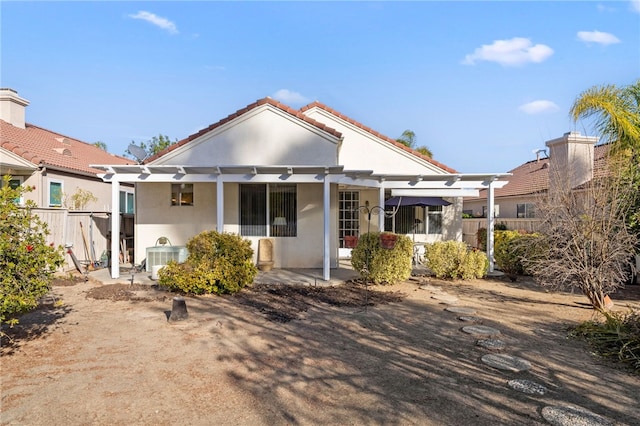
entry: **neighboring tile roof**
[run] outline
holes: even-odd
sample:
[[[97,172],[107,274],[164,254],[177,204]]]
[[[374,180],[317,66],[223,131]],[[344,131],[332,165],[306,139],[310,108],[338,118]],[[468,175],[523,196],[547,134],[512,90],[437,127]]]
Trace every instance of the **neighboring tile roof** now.
[[[93,145],[31,124],[26,123],[25,129],[14,126],[0,119],[0,147],[17,155],[24,159],[37,165],[51,166],[68,170],[72,172],[96,175],[104,171],[89,167],[90,164],[136,164],[133,160],[111,154]]]
[[[513,175],[500,179],[509,181],[504,187],[495,189],[494,193],[494,197],[524,196],[546,191],[549,189],[549,158],[544,158],[527,162],[509,171]],[[606,160],[606,155],[608,151],[608,144],[594,146],[594,176],[602,176]],[[468,197],[467,200],[478,199],[486,199],[486,189],[482,189],[480,193],[479,197]]]
[[[231,114],[225,118],[199,131],[176,143],[171,145],[164,150],[146,159],[143,163],[149,163],[203,135],[262,105],[268,104],[277,108],[326,132],[338,138],[342,137],[341,133],[315,120],[310,118],[298,111],[287,106],[271,98],[267,97],[259,100]]]
[[[317,101],[315,101],[299,109],[301,113],[304,112],[315,107],[324,110],[341,119],[373,135],[378,138],[388,142],[418,157],[427,161],[435,166],[444,170],[450,173],[458,173],[457,171],[429,157],[422,154],[415,150],[410,148],[403,144],[368,127]]]

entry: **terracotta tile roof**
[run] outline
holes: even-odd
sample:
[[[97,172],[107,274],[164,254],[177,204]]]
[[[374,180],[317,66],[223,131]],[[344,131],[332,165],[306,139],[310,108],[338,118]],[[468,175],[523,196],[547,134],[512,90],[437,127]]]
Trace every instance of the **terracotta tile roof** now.
[[[525,163],[509,171],[513,175],[499,180],[507,180],[508,182],[503,188],[495,188],[494,197],[524,196],[546,191],[549,189],[549,158],[545,158],[538,160],[533,160]],[[603,144],[594,147],[594,176],[602,176],[605,170],[606,156],[608,149],[608,145]],[[486,199],[486,190],[481,190],[478,198],[482,199]],[[469,197],[469,201],[477,197]]]
[[[0,119],[0,147],[9,151],[36,165],[51,166],[74,172],[95,175],[104,171],[89,167],[90,164],[136,164],[132,160],[109,153],[93,145],[31,124],[26,123],[25,129],[18,128]]]
[[[324,110],[341,119],[373,135],[378,138],[388,142],[418,157],[427,161],[437,167],[451,173],[458,173],[457,171],[429,157],[422,154],[415,150],[410,148],[403,144],[368,127],[317,101],[315,101],[299,109],[301,113],[304,112],[315,107]]]
[[[170,146],[157,154],[150,157],[143,162],[149,163],[168,153],[213,130],[227,123],[260,106],[267,104],[271,105],[332,135],[338,138],[342,137],[341,133],[315,120],[308,117],[297,110],[293,109],[282,103],[271,98],[267,97],[259,100],[231,114],[225,118],[205,128]]]

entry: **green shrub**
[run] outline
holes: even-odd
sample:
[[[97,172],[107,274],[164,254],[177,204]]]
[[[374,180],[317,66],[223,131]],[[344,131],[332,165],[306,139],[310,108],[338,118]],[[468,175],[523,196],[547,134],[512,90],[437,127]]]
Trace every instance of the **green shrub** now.
[[[485,228],[479,228],[476,234],[477,246],[479,249],[486,252],[487,238],[487,229]]]
[[[246,286],[252,283],[258,270],[253,263],[253,250],[250,242],[235,234],[212,231],[205,231],[190,239],[187,244],[188,254],[187,260],[181,264],[171,262],[159,271],[159,285],[169,289],[191,294],[228,294],[237,292]]]
[[[481,227],[483,228],[479,228],[476,234],[477,247],[481,250],[486,252],[487,248],[487,228]],[[494,225],[494,239],[495,237],[495,231],[502,231],[507,230],[507,225],[503,222],[499,222]]]
[[[411,275],[412,267],[413,245],[412,241],[408,236],[402,235],[397,235],[396,245],[391,249],[382,248],[380,241],[380,232],[365,233],[359,238],[357,246],[351,251],[351,263],[354,269],[360,274],[363,279],[370,281],[376,284],[393,284],[408,279]]]
[[[55,247],[53,242],[47,243],[46,238],[49,234],[48,227],[40,218],[31,211],[36,205],[31,201],[27,201],[26,206],[22,209],[15,204],[15,200],[20,198],[24,192],[30,192],[32,188],[19,187],[12,189],[9,184],[10,176],[5,176],[0,191],[0,323],[7,322],[13,325],[17,323],[16,316],[33,309],[37,306],[39,298],[48,292],[56,270],[63,264],[64,259],[62,246]]]
[[[485,253],[477,250],[470,249],[465,243],[457,241],[445,241],[425,245],[425,255],[427,259],[427,266],[434,274],[437,278],[454,279],[468,279],[481,278],[485,276],[488,269],[488,260]]]
[[[540,246],[538,243],[539,234],[529,234],[518,231],[497,231],[495,234],[494,255],[497,267],[503,272],[508,274],[514,281],[517,275],[531,275],[528,266],[532,260],[536,258],[539,254]]]

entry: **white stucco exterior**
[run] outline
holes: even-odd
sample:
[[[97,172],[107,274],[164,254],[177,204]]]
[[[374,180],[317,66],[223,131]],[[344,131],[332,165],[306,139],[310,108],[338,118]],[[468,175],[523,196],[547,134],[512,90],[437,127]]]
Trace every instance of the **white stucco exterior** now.
[[[323,279],[330,279],[330,268],[337,268],[339,249],[339,195],[341,190],[358,191],[360,205],[377,206],[384,205],[385,194],[395,190],[442,192],[452,204],[442,208],[443,230],[441,235],[422,235],[423,240],[462,239],[461,194],[471,188],[485,187],[495,182],[495,175],[469,175],[453,174],[367,130],[352,124],[321,109],[308,109],[304,115],[270,99],[265,99],[232,115],[170,148],[142,165],[128,166],[95,165],[105,170],[104,180],[136,183],[136,261],[144,259],[146,247],[154,246],[159,237],[166,236],[173,245],[183,246],[192,237],[205,230],[240,233],[240,185],[254,183],[295,185],[296,201],[296,235],[288,237],[268,236],[273,242],[275,268],[323,268]],[[193,184],[193,205],[171,206],[171,186],[183,183]],[[384,216],[374,215],[369,225],[365,212],[360,212],[359,233],[381,230],[384,225]],[[251,241],[257,257],[258,240],[266,237],[243,236]],[[119,276],[119,270],[114,266],[112,276]]]

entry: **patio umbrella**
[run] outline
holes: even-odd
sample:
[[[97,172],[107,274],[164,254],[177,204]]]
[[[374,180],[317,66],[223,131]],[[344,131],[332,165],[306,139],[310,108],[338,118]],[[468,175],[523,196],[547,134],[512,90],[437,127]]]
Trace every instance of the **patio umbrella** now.
[[[451,204],[450,202],[444,200],[440,197],[425,197],[403,196],[398,197],[391,197],[385,201],[385,207],[413,206],[447,206]]]

